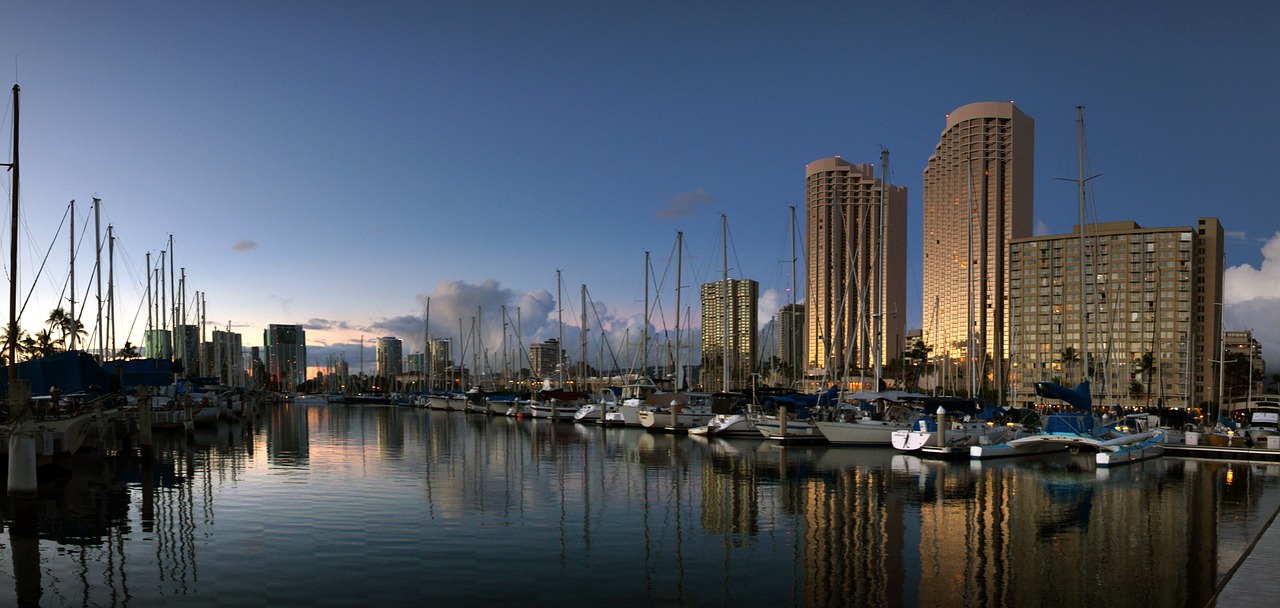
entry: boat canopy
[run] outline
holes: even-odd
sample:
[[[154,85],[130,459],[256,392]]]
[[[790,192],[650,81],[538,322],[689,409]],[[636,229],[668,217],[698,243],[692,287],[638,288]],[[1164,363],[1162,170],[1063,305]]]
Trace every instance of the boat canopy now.
[[[139,386],[169,386],[173,381],[172,368],[170,360],[152,358],[106,361],[102,366],[106,373],[113,376],[120,375],[123,386],[127,388],[133,388]]]
[[[17,377],[29,381],[32,397],[49,395],[52,388],[56,387],[64,394],[87,392],[94,396],[108,392],[114,388],[113,379],[91,355],[83,351],[68,351],[27,361],[19,362],[17,366]],[[0,373],[0,388],[6,397],[8,393],[8,369],[6,365]]]
[[[1058,399],[1066,402],[1078,411],[1089,412],[1093,409],[1089,381],[1086,380],[1077,385],[1075,389],[1070,389],[1051,382],[1035,382],[1035,388],[1036,394],[1041,397]]]

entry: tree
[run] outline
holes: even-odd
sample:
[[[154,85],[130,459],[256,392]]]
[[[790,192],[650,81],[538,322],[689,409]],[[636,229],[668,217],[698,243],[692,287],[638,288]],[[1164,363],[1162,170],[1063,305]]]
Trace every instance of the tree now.
[[[126,359],[132,359],[139,358],[140,354],[136,346],[132,345],[130,341],[126,341],[123,347],[116,353],[116,357]]]
[[[1070,367],[1080,361],[1080,355],[1076,350],[1074,346],[1068,346],[1063,349],[1059,355],[1059,361],[1063,366],[1063,376],[1069,378]]]
[[[49,356],[62,350],[57,342],[55,342],[50,331],[46,329],[37,332],[25,347],[29,358],[37,358]]]
[[[1151,383],[1154,377],[1155,365],[1154,356],[1152,352],[1147,352],[1142,354],[1139,358],[1135,359],[1133,365],[1133,374],[1142,378],[1145,382],[1145,394],[1148,402],[1150,401],[1151,389]]]

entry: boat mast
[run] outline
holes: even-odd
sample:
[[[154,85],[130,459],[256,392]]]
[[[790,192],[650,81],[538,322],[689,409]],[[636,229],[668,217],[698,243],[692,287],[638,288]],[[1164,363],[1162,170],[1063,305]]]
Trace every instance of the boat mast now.
[[[1082,351],[1081,358],[1083,379],[1088,380],[1089,372],[1089,330],[1088,299],[1086,289],[1087,274],[1085,257],[1086,253],[1085,225],[1086,221],[1085,186],[1085,137],[1083,117],[1083,106],[1077,106],[1079,143],[1078,182],[1079,209],[1080,223],[1079,229],[1080,261],[1081,316],[1082,334]]]
[[[680,299],[682,276],[682,245],[683,233],[678,231],[677,236],[677,275],[675,317],[675,350],[674,354],[676,390],[680,390],[683,376],[680,361],[680,313],[681,297]]]
[[[12,161],[7,165],[12,174],[11,207],[10,292],[9,296],[8,351],[8,377],[11,386],[17,378],[17,353],[16,348],[18,339],[17,310],[17,290],[19,219],[19,97],[20,87],[16,84],[12,87],[14,108],[13,117],[13,140]]]
[[[965,263],[967,270],[966,299],[967,317],[967,326],[966,331],[967,343],[966,380],[968,387],[968,398],[976,398],[975,357],[974,331],[973,290],[974,259],[973,250],[973,229],[974,215],[972,159],[970,156],[967,160],[968,216],[967,221],[968,235],[967,253]]]
[[[557,285],[557,312],[558,326],[557,361],[556,368],[557,372],[558,388],[563,388],[564,384],[564,372],[563,365],[564,361],[563,350],[563,308],[561,284],[561,269],[556,269]]]
[[[587,369],[588,346],[587,333],[587,300],[586,285],[581,283],[581,306],[582,304],[580,336],[581,348],[581,378],[582,385],[579,390],[586,391],[588,374]]]
[[[430,337],[429,328],[430,297],[427,297],[426,303],[424,323],[424,361],[423,365],[424,383],[427,391],[435,388],[433,378],[428,378],[428,370],[432,369],[431,352],[433,351]]]
[[[727,393],[730,389],[730,349],[729,342],[730,338],[729,305],[729,291],[730,285],[728,276],[727,247],[727,216],[722,213],[722,256],[723,266],[722,315],[722,340],[723,350],[722,390]]]
[[[647,360],[649,316],[649,278],[650,252],[645,250],[644,287],[644,314],[643,321],[644,325],[641,343],[641,373],[646,379],[648,376]]]
[[[788,388],[794,388],[796,367],[800,363],[795,341],[795,329],[797,315],[796,304],[796,267],[797,263],[796,248],[796,205],[789,205],[791,257],[791,288],[789,292],[789,302],[791,309],[791,326],[786,336],[791,367],[791,373]]]
[[[108,253],[108,280],[107,313],[109,334],[108,349],[110,356],[114,359],[117,351],[116,348],[115,314],[114,307],[114,238],[113,225],[109,224],[107,229]]]
[[[102,278],[101,265],[101,256],[102,250],[100,220],[100,212],[101,200],[95,197],[93,199],[95,232],[95,272],[96,282],[97,318],[96,331],[98,335],[98,351],[99,361],[106,361],[105,344],[105,334],[103,320]]]
[[[887,200],[889,151],[882,148],[881,157],[881,173],[879,219],[879,232],[877,250],[877,258],[875,266],[877,291],[877,307],[876,320],[874,326],[875,336],[874,357],[875,381],[876,391],[880,390],[882,379],[882,363],[884,350],[883,337],[883,330],[885,323],[886,304],[885,299],[885,249]]]
[[[75,211],[74,198],[69,202],[70,214],[69,246],[70,264],[69,295],[70,308],[69,315],[70,321],[67,325],[71,329],[68,350],[75,350],[76,342],[75,319],[76,319],[75,300],[75,292],[76,288],[75,281]]]

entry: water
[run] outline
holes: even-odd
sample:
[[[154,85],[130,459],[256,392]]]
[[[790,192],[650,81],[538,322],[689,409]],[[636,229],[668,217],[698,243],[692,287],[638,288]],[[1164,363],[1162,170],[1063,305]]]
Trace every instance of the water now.
[[[748,440],[731,442],[600,427],[408,409],[290,405],[274,407],[256,421],[158,441],[156,462],[77,456],[46,476],[35,508],[6,500],[0,546],[0,606],[156,606],[173,604],[230,606],[506,605],[709,606],[1204,606],[1220,579],[1280,504],[1280,465],[1167,458],[1112,470],[1096,470],[1084,454],[1012,462],[936,463],[877,449],[786,447]]]

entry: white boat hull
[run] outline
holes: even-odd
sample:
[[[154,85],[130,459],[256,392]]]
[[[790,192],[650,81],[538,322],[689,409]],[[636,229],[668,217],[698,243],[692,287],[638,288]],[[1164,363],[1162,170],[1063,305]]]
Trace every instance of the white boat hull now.
[[[910,423],[878,420],[860,419],[852,422],[834,421],[820,421],[816,423],[819,430],[832,445],[842,446],[888,447],[892,445],[892,435],[897,430],[910,430]]]

